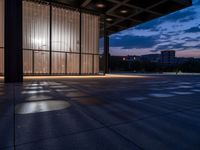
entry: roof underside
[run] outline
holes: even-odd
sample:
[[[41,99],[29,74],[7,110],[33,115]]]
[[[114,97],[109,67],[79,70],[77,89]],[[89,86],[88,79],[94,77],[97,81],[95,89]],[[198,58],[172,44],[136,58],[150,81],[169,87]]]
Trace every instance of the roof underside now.
[[[99,12],[103,14],[106,14],[106,27],[108,31],[108,34],[116,33],[117,32],[137,25],[145,22],[165,15],[176,11],[187,7],[192,5],[192,0],[55,0],[53,1],[61,2],[73,7],[85,8],[90,10]],[[104,19],[102,18],[101,20],[101,24],[103,28],[103,25]]]

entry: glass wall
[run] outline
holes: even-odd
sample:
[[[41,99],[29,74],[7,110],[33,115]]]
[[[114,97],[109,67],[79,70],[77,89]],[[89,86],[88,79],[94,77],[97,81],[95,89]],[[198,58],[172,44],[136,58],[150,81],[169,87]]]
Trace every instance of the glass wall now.
[[[0,0],[0,75],[2,75],[4,71],[4,0]]]
[[[77,11],[70,10],[65,8],[53,7],[52,10],[52,62],[52,73],[55,74],[66,74],[64,73],[71,74],[79,74],[79,63],[80,43],[80,13]]]
[[[50,8],[48,5],[31,2],[28,2],[24,1],[23,4],[23,54],[24,62],[23,60],[24,72],[26,74],[48,74],[50,65],[49,58],[50,46]]]
[[[82,43],[81,52],[82,53],[81,60],[81,72],[84,74],[95,74],[99,72],[99,66],[94,66],[97,65],[98,65],[99,59],[97,59],[96,55],[100,56],[99,55],[99,42],[98,44],[99,38],[99,18],[100,17],[89,14],[83,13],[82,16],[81,36],[81,45]]]
[[[23,1],[23,43],[24,73],[27,74],[81,74],[95,74],[99,72],[99,52],[98,48],[99,32],[99,17],[95,15],[84,13],[80,14],[80,12],[67,8],[56,6],[52,6],[52,10],[48,4],[42,4],[34,2],[28,1]],[[81,21],[81,28],[80,25],[80,19]],[[80,43],[82,44],[80,48]]]

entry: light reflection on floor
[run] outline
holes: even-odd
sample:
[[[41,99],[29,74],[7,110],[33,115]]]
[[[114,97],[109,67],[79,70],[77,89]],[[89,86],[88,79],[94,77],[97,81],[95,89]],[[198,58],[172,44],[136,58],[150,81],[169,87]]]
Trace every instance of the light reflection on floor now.
[[[56,100],[54,101],[47,101],[31,102],[23,103],[16,105],[15,109],[15,113],[18,114],[29,114],[34,113],[45,112],[59,110],[65,109],[69,107],[70,107],[70,103],[65,101]]]
[[[192,92],[188,92],[184,91],[186,92],[175,91],[173,92],[171,92],[171,93],[179,95],[186,95],[195,94]]]
[[[126,101],[139,101],[149,99],[146,97],[129,97],[124,99],[128,100]]]
[[[179,87],[168,87],[163,89],[167,90],[173,90],[181,88]]]
[[[23,89],[28,90],[33,90],[42,89],[44,87],[38,86],[34,86],[32,87],[28,86]]]
[[[161,98],[173,97],[175,95],[170,94],[160,93],[153,93],[148,95],[151,95],[149,96]]]
[[[190,91],[196,92],[200,92],[200,89],[194,89]]]
[[[51,96],[43,95],[34,95],[27,98],[28,101],[32,101],[43,100],[47,100],[53,98]]]
[[[186,88],[184,89],[190,88],[194,88],[191,86],[182,85],[182,86],[177,87],[180,88]]]
[[[32,94],[45,93],[49,93],[51,91],[49,90],[33,90],[29,91],[22,91],[22,94]]]
[[[50,88],[58,89],[61,88],[68,88],[68,86],[58,85],[53,85],[55,86],[50,86]]]

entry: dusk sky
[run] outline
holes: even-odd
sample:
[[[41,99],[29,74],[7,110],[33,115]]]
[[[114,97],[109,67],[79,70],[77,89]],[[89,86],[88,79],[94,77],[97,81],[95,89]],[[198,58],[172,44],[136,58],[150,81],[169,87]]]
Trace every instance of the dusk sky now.
[[[200,58],[200,0],[193,0],[193,6],[176,12],[160,18],[154,20],[123,31],[116,34],[110,35],[110,51],[111,55],[119,55],[123,56],[128,55],[141,55],[146,54],[159,53],[163,50],[176,50],[176,56],[181,57],[196,57]]]

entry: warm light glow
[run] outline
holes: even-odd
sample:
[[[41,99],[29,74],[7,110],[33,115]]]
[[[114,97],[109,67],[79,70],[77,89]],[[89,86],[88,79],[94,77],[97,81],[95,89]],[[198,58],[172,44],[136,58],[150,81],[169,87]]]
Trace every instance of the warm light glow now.
[[[121,10],[120,12],[124,14],[125,14],[129,11],[125,10]]]
[[[114,19],[110,18],[106,18],[106,21],[112,21]]]
[[[29,80],[42,79],[56,79],[54,80],[59,79],[81,79],[96,78],[150,78],[150,77],[143,75],[133,75],[129,74],[131,75],[127,74],[105,74],[107,75],[103,75],[89,76],[26,76],[23,78]]]
[[[95,5],[99,8],[104,8],[106,6],[102,3],[98,3]]]
[[[81,26],[81,31],[80,28],[80,12],[74,10],[66,9],[61,8],[53,6],[52,8],[51,41],[51,53],[50,50],[50,10],[49,12],[50,6],[45,4],[39,4],[34,2],[28,1],[23,1],[23,68],[24,74],[50,74],[50,69],[52,74],[79,74],[81,64],[81,73],[86,74],[95,74],[99,73],[99,32],[100,28],[99,21],[99,16],[93,14],[87,13],[82,13]],[[80,46],[81,48],[81,60],[80,57]],[[80,31],[82,36],[80,42]],[[50,67],[50,61],[52,62]]]
[[[39,50],[42,49],[47,49],[44,47],[48,46],[45,44],[45,39],[43,38],[34,38],[31,40],[32,44],[33,44],[37,46],[38,45]]]

